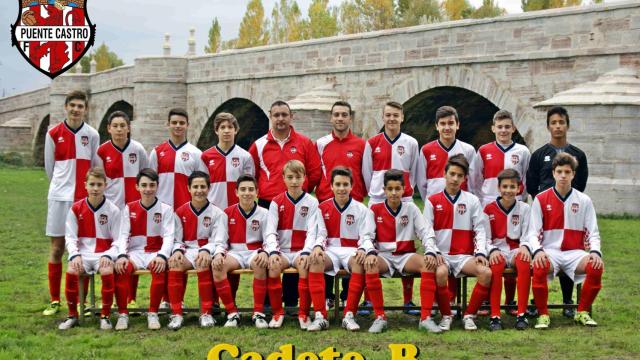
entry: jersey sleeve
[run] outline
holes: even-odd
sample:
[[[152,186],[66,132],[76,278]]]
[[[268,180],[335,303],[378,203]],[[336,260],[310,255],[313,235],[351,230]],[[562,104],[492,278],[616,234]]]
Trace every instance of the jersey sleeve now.
[[[278,206],[276,202],[272,201],[270,204],[267,217],[265,229],[265,236],[263,248],[268,254],[277,253],[281,250],[279,248],[277,228],[279,220]]]
[[[98,162],[97,157],[98,159],[97,152],[97,151],[100,145],[100,140],[98,132],[94,132],[91,137],[90,143],[91,149],[91,166],[101,166]]]
[[[79,255],[78,225],[77,219],[72,209],[70,209],[67,214],[65,225],[65,244],[69,255],[67,260],[70,260],[75,257]]]
[[[411,152],[412,155],[410,173],[409,180],[411,188],[415,188],[419,174],[418,167],[420,152],[419,145],[418,147],[417,141],[414,141],[413,144],[414,151]]]
[[[305,244],[301,253],[302,254],[309,255],[312,250],[314,246],[317,235],[317,225],[315,220],[317,217],[318,212],[319,214],[318,204],[315,204],[315,206],[311,206],[309,210],[309,219],[307,222],[307,231],[306,235]]]
[[[219,224],[220,228],[216,232],[215,236],[213,256],[220,254],[226,254],[229,246],[228,244],[229,240],[228,229],[228,218],[227,214],[223,212]]]
[[[417,188],[422,198],[423,202],[426,202],[427,194],[427,168],[428,164],[426,159],[422,150],[421,150],[418,157],[417,172]]]
[[[45,138],[44,157],[45,171],[50,181],[52,179],[55,162],[55,156],[54,154],[55,150],[55,146],[51,136],[48,131]]]
[[[532,199],[537,195],[539,186],[540,160],[540,152],[535,151],[530,158],[529,165],[527,170],[526,179],[526,187],[527,193],[531,195]]]
[[[424,248],[424,255],[431,255],[435,256],[438,252],[435,244],[435,233],[432,226],[428,226],[426,221],[415,204],[411,204],[413,209],[412,211],[413,219],[413,223],[415,228],[415,232],[417,236],[420,240]]]
[[[468,183],[469,192],[474,193],[472,194],[477,194],[477,187],[482,185],[477,183],[477,165],[476,154],[475,149],[471,148],[467,155],[468,157],[469,168],[468,175]],[[482,210],[480,207],[480,213]]]
[[[493,251],[499,250],[499,249],[493,242],[493,236],[491,230],[491,226],[488,214],[483,211],[482,213],[483,217],[484,217],[483,222],[485,228],[486,244],[486,254],[490,255]]]
[[[473,159],[473,172],[470,165],[470,185],[470,190],[477,196],[482,200],[486,195],[482,192],[484,180],[484,163],[479,149]]]
[[[528,194],[529,193],[527,184],[528,182],[528,174],[529,166],[531,159],[531,154],[528,150],[523,153],[522,166],[522,172],[521,176],[523,184],[523,188],[522,199],[524,202],[527,198]]]
[[[243,167],[242,166],[243,171],[243,174],[249,174],[253,176],[255,176],[256,172],[254,163],[253,158],[249,155],[244,158]]]
[[[210,254],[214,253],[216,249],[216,243],[217,239],[224,237],[223,231],[226,231],[227,218],[226,214],[222,211],[216,211],[219,213],[215,216],[215,220],[213,223],[213,228],[210,236],[208,240],[208,243],[201,247],[199,251],[206,251]]]
[[[601,240],[597,223],[596,213],[593,205],[591,200],[587,198],[585,213],[585,232],[586,242],[589,246],[589,251],[597,253],[602,258],[601,245]]]
[[[586,188],[588,176],[588,167],[587,158],[585,154],[581,152],[578,158],[578,167],[574,179],[572,183],[572,187],[576,188],[579,192],[584,192]]]
[[[315,238],[311,247],[313,250],[316,246],[320,246],[324,250],[326,249],[328,232],[322,214],[322,210],[318,209],[312,225],[314,228],[315,234]]]
[[[163,232],[162,236],[163,240],[162,246],[158,254],[164,256],[166,260],[170,257],[174,244],[175,240],[174,238],[175,234],[175,230],[174,215],[173,211],[168,209],[165,212],[162,219],[163,225]]]
[[[158,170],[158,159],[156,149],[154,148],[151,152],[149,158],[149,168],[150,168],[157,172]]]
[[[540,242],[541,237],[543,233],[543,222],[541,206],[538,198],[535,198],[531,207],[530,212],[529,221],[526,234],[524,238],[522,245],[526,246],[533,255],[540,250],[542,250]]]
[[[122,220],[122,214],[120,210],[112,212],[114,213],[110,215],[111,221],[109,225],[109,231],[112,241],[110,249],[105,253],[113,260],[117,259],[118,254],[118,245],[117,241],[120,233],[121,224]]]
[[[175,213],[173,214],[174,226],[174,242],[172,250],[172,254],[177,251],[182,251],[184,254],[185,248],[186,250],[186,245],[183,240],[183,228],[182,223],[179,216]]]
[[[373,171],[372,164],[372,160],[371,147],[368,141],[365,144],[365,148],[363,153],[362,164],[362,174],[367,192],[369,192],[372,178]]]
[[[93,158],[92,163],[93,166],[103,168],[104,170],[104,163],[102,157],[101,150],[99,147],[98,150]]]
[[[375,230],[376,228],[374,220],[374,215],[372,211],[366,207],[367,206],[362,205],[363,209],[361,224],[359,228],[358,250],[363,249],[367,254],[376,250],[373,244],[373,240],[375,239]]]
[[[140,146],[140,148],[138,152],[139,166],[139,170],[150,167],[149,157],[144,147]]]
[[[487,256],[487,235],[486,230],[487,224],[484,223],[487,218],[482,210],[479,200],[475,199],[473,202],[471,214],[471,219],[473,227],[474,235],[475,251],[475,255]]]
[[[255,170],[255,177],[257,182],[259,183],[260,172],[259,167],[260,161],[257,148],[254,141],[249,149],[249,152],[253,161],[253,165]]]
[[[130,233],[130,222],[129,207],[125,206],[121,213],[121,218],[120,229],[117,244],[118,257],[127,256]]]
[[[528,230],[530,221],[531,211],[531,207],[527,204],[521,201],[520,206],[522,207],[521,216],[521,228],[520,239],[521,243],[524,240]]]
[[[322,174],[320,157],[315,146],[311,140],[308,139],[306,149],[306,161],[305,165],[308,181],[308,192],[311,192],[319,185]]]

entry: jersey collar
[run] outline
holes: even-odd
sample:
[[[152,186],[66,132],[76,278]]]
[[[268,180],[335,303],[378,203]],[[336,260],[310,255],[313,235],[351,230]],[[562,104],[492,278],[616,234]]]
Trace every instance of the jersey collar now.
[[[383,129],[382,133],[384,137],[390,144],[394,144],[402,135],[402,132],[399,133],[394,139],[390,139],[384,130]]]
[[[515,145],[516,143],[512,141],[513,142],[509,145],[505,147],[496,141],[495,140],[495,144],[498,149],[505,153],[512,149]]]
[[[504,213],[508,215],[515,207],[517,203],[517,199],[514,203],[509,209],[504,208],[499,200],[501,199],[500,195],[495,201],[496,201],[497,205]]]
[[[570,189],[570,191],[564,197],[560,195],[554,186],[552,188],[556,196],[563,202],[564,202],[571,196],[573,189]]]
[[[306,193],[303,191],[300,196],[296,199],[295,199],[286,191],[285,193],[287,198],[295,205],[304,198],[304,197]]]
[[[123,148],[118,147],[113,141],[114,140],[110,140],[111,143],[113,147],[117,150],[122,153],[127,149],[130,143],[130,139],[127,139],[127,140]]]
[[[257,207],[257,205],[254,201],[254,206],[250,212],[246,214],[238,202],[237,206],[242,216],[246,219],[250,218],[256,211]]]
[[[340,139],[340,138],[336,136],[335,132],[332,129],[331,134],[334,140],[339,141],[346,141],[350,139],[353,135],[351,129],[349,129],[347,134],[344,138]]]
[[[396,217],[400,212],[402,208],[402,203],[401,201],[400,205],[396,211],[395,210],[394,212],[388,204],[386,199],[384,202],[385,207],[392,216]]]
[[[188,143],[188,140],[186,140],[182,143],[177,146],[169,139],[168,142],[173,149],[177,151],[178,150],[184,146]]]
[[[219,153],[226,157],[228,155],[232,152],[236,145],[234,143],[229,149],[227,152],[223,151],[218,145],[215,145],[215,147]]]
[[[446,147],[438,138],[437,140],[438,144],[446,151],[448,152],[452,150],[455,146],[457,142],[457,139],[454,139],[454,142],[452,143],[450,147]]]
[[[345,203],[344,207],[341,208],[338,204],[335,199],[335,197],[332,199],[335,207],[341,213],[345,211],[350,205],[352,200],[351,196],[349,196],[349,198],[347,202]]]
[[[460,191],[452,198],[446,191],[447,190],[443,190],[443,192],[446,198],[453,204],[455,204],[460,197],[462,192],[462,190],[458,190]]]
[[[210,203],[207,199],[207,201],[206,204],[198,211],[193,205],[191,201],[189,203],[191,209],[194,213],[196,216],[200,216],[203,212],[205,212],[208,207]]]
[[[139,203],[141,207],[147,211],[148,211],[154,207],[158,202],[158,198],[156,196],[154,200],[154,201],[151,206],[147,207],[143,205],[141,200],[139,200]]]
[[[96,212],[104,205],[106,201],[106,197],[104,195],[102,201],[99,205],[94,208],[88,200],[88,197],[85,198],[86,203],[91,210],[95,213]]]
[[[84,120],[78,128],[74,129],[73,129],[68,125],[67,120],[66,118],[63,123],[66,128],[73,133],[76,134],[82,129],[85,123]]]

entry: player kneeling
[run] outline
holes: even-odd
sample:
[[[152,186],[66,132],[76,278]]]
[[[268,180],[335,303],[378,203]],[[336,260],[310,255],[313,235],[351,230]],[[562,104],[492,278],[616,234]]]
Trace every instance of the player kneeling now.
[[[156,330],[161,328],[158,313],[158,309],[166,287],[167,267],[167,261],[173,247],[174,239],[174,220],[172,207],[159,201],[156,196],[158,187],[158,174],[150,168],[145,168],[140,171],[136,178],[136,188],[141,195],[141,199],[127,204],[122,214],[122,224],[119,239],[119,254],[116,263],[116,294],[119,316],[115,329],[124,330],[128,328],[128,313],[126,300],[121,301],[120,297],[127,299],[131,275],[136,269],[150,269],[152,277],[150,288],[150,303],[147,315],[148,329]]]
[[[596,214],[591,199],[571,186],[578,164],[574,157],[566,153],[559,153],[552,162],[552,172],[555,182],[553,187],[537,195],[532,205],[530,221],[525,244],[533,254],[533,270],[532,289],[536,306],[540,315],[534,328],[545,329],[551,325],[547,307],[548,295],[548,280],[561,271],[576,283],[584,282],[575,319],[577,323],[588,326],[598,326],[589,314],[592,304],[601,288],[601,279],[604,268],[600,247],[601,241],[597,224]],[[589,252],[585,251],[585,246],[588,246]]]
[[[269,277],[267,283],[273,314],[269,327],[278,328],[282,326],[284,315],[282,304],[282,286],[281,275],[282,271],[292,266],[297,269],[299,277],[298,287],[299,299],[299,309],[298,318],[301,329],[306,330],[311,323],[309,319],[310,297],[308,275],[309,254],[315,241],[315,229],[309,228],[316,225],[314,221],[318,208],[318,200],[302,190],[306,175],[304,166],[299,160],[289,160],[283,168],[283,176],[287,191],[275,197],[270,204],[265,243],[265,249],[269,254]]]
[[[78,312],[77,308],[78,298],[79,275],[100,272],[102,283],[102,306],[100,324],[101,330],[111,330],[112,326],[109,318],[114,294],[114,286],[113,261],[117,254],[116,241],[120,225],[120,212],[117,206],[103,196],[106,186],[106,176],[102,168],[92,168],[87,172],[85,186],[89,196],[73,204],[67,215],[65,237],[66,247],[69,254],[69,262],[66,277],[65,292],[69,310],[69,317],[59,325],[59,330],[67,330],[78,324]]]
[[[519,190],[520,176],[515,169],[505,169],[499,173],[497,177],[500,196],[485,206],[484,211],[488,219],[487,238],[491,240],[488,245],[489,261],[492,273],[490,296],[491,311],[490,330],[502,330],[503,326],[500,317],[500,304],[502,289],[502,278],[505,267],[516,268],[517,272],[517,282],[512,282],[513,278],[504,278],[506,298],[505,304],[509,304],[513,299],[517,283],[518,296],[518,307],[515,327],[521,331],[529,326],[525,314],[527,307],[531,277],[530,272],[530,265],[531,257],[528,248],[520,243],[520,239],[524,237],[529,219],[529,205],[516,199]]]
[[[327,329],[329,325],[325,305],[325,290],[324,273],[334,276],[341,268],[351,272],[351,276],[342,326],[351,331],[359,330],[359,326],[355,321],[354,316],[365,285],[364,276],[364,261],[367,254],[375,252],[372,242],[375,231],[375,227],[371,210],[361,203],[351,198],[350,194],[353,182],[353,177],[350,169],[338,166],[331,171],[331,188],[335,197],[325,201],[319,205],[319,210],[316,215],[316,240],[311,254],[308,279],[310,292],[315,312],[315,320],[308,326],[307,331],[317,331]]]
[[[220,236],[216,238],[214,255],[212,264],[214,283],[217,292],[225,307],[227,315],[227,320],[223,327],[235,327],[239,325],[240,318],[227,277],[228,273],[235,270],[251,268],[253,272],[254,311],[252,320],[257,328],[269,328],[264,312],[264,304],[267,291],[267,277],[268,255],[262,248],[266,232],[267,210],[257,206],[257,184],[253,175],[240,175],[236,183],[236,194],[239,199],[239,203],[224,209],[227,219],[223,223],[223,227]]]
[[[210,203],[207,198],[210,185],[210,178],[205,172],[195,171],[188,177],[188,188],[192,200],[178,208],[175,214],[175,241],[173,254],[169,260],[168,291],[172,314],[168,325],[168,329],[177,330],[182,327],[183,321],[182,303],[184,296],[185,285],[184,278],[186,270],[197,269],[201,313],[199,321],[201,327],[211,327],[216,324],[211,314],[214,298],[214,290],[212,273],[210,267],[215,238],[223,236],[217,233],[222,230],[227,219],[222,210]]]
[[[435,236],[432,228],[428,227],[418,207],[412,202],[402,202],[405,185],[403,171],[393,169],[385,172],[383,187],[386,198],[385,202],[372,205],[376,229],[376,236],[374,244],[379,255],[371,254],[365,258],[366,282],[366,287],[372,303],[376,319],[369,329],[370,333],[379,333],[386,328],[387,323],[383,307],[382,285],[380,280],[379,273],[390,278],[396,271],[402,274],[413,273],[421,273],[420,295],[421,303],[421,320],[418,327],[423,328],[430,332],[437,333],[443,332],[430,317],[436,289],[436,282],[435,275],[437,250],[435,246]],[[417,255],[414,240],[416,234],[421,241],[425,250],[424,255]]]

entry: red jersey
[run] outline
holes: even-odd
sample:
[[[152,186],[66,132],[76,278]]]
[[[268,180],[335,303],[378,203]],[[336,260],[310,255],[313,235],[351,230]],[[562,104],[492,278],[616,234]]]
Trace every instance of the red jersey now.
[[[506,253],[519,247],[521,238],[525,236],[529,220],[530,213],[529,205],[521,201],[516,201],[511,208],[506,209],[499,203],[500,197],[488,204],[483,208],[487,218],[485,222],[487,225],[488,253],[496,249]]]
[[[175,227],[172,207],[157,200],[148,208],[142,205],[141,201],[135,201],[127,204],[122,213],[122,224],[118,242],[119,242],[119,256],[132,251],[143,251],[149,253],[157,252],[159,256],[168,259],[173,248]]]
[[[202,152],[198,148],[186,141],[178,146],[175,145],[169,140],[153,148],[150,157],[150,167],[158,172],[159,177],[158,190],[157,195],[160,200],[176,209],[190,200],[190,195],[188,191],[188,178],[192,172],[198,169]]]
[[[356,136],[349,130],[348,135],[343,139],[339,139],[333,132],[317,140],[316,145],[320,157],[321,163],[322,175],[318,186],[315,192],[318,201],[322,202],[334,196],[330,186],[331,171],[337,166],[344,166],[352,170],[353,178],[353,187],[350,195],[356,200],[362,202],[366,194],[366,189],[362,173],[362,162],[365,145],[365,140]]]
[[[95,208],[89,203],[87,197],[73,204],[67,216],[66,222],[65,241],[70,260],[78,255],[103,253],[114,260],[117,255],[116,241],[118,238],[121,222],[121,218],[120,209],[110,201],[105,198],[102,203]]]
[[[267,226],[264,249],[269,253],[282,251],[287,253],[301,251],[310,252],[315,240],[312,236],[316,233],[310,228],[314,223],[318,207],[318,203],[317,199],[307,193],[303,193],[296,201],[286,191],[273,199],[269,208],[267,222]]]
[[[267,210],[255,204],[253,210],[246,214],[242,209],[238,203],[229,207],[224,210],[227,220],[221,232],[219,232],[220,236],[216,238],[214,256],[221,253],[224,254],[229,251],[236,251],[257,250],[262,249],[263,241],[266,235]]]
[[[239,202],[236,193],[236,181],[240,176],[245,174],[254,175],[255,171],[252,157],[249,153],[237,145],[234,145],[226,152],[215,146],[203,152],[200,158],[199,169],[210,175],[210,190],[208,196],[208,200],[217,207],[224,209]]]
[[[193,207],[190,201],[177,209],[175,213],[175,241],[173,251],[191,249],[203,249],[213,254],[215,247],[215,239],[222,236],[221,232],[224,228],[224,223],[228,220],[223,211],[214,205],[209,203],[198,211]]]

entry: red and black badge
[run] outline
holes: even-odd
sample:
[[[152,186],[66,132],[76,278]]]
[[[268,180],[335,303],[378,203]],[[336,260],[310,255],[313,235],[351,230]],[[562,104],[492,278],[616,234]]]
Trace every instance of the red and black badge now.
[[[11,25],[12,43],[29,63],[41,72],[52,79],[70,69],[78,62],[94,43],[95,37],[95,27],[89,19],[86,7],[87,0],[18,0],[19,11],[15,24]]]

